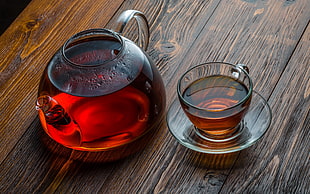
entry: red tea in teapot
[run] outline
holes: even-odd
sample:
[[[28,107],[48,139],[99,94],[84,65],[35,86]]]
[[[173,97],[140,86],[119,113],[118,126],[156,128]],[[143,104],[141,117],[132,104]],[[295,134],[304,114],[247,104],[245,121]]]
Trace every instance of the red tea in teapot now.
[[[93,97],[83,97],[75,96],[62,92],[52,97],[52,99],[43,99],[52,101],[50,106],[52,107],[40,116],[41,121],[46,122],[45,126],[48,133],[51,136],[58,142],[64,145],[75,148],[83,149],[82,147],[104,147],[109,148],[133,140],[146,132],[146,128],[155,115],[150,112],[150,101],[147,95],[132,86],[128,86],[120,90],[108,95]],[[43,96],[40,98],[47,98],[49,97]]]
[[[40,84],[37,105],[41,122],[44,129],[54,140],[68,147],[79,150],[105,150],[129,143],[140,137],[155,126],[161,119],[165,105],[165,90],[159,72],[143,53],[132,43],[126,40],[122,42],[110,36],[106,37],[96,37],[76,41],[67,45],[64,49],[64,57],[56,54],[52,59],[49,66],[45,71]],[[128,57],[134,57],[127,54],[131,52],[140,54],[128,64]],[[64,62],[57,62],[63,58]],[[66,61],[70,64],[63,65]]]

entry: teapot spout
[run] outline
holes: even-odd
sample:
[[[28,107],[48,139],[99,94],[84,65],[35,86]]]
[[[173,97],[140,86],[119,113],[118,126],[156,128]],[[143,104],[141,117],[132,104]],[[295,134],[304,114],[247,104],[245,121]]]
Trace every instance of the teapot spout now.
[[[36,109],[38,110],[40,119],[43,127],[46,132],[51,135],[54,136],[55,140],[64,145],[70,144],[72,146],[81,146],[81,133],[80,128],[77,123],[73,120],[62,106],[52,97],[47,95],[43,95],[38,97],[36,104]]]
[[[56,124],[61,125],[59,124],[64,125],[68,124],[72,121],[71,120],[69,116],[65,111],[63,107],[54,99],[51,97],[47,95],[43,95],[43,96],[38,97],[36,104],[36,108],[38,111],[42,111],[46,120],[46,123],[49,124],[54,125]]]

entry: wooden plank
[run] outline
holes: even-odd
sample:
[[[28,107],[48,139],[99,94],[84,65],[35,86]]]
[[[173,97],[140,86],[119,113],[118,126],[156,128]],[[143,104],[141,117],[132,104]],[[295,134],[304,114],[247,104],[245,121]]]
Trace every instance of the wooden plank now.
[[[198,39],[185,56],[179,56],[180,60],[169,61],[170,66],[176,66],[175,64],[182,61],[181,68],[186,69],[190,66],[196,65],[208,61],[224,61],[236,64],[237,63],[247,64],[250,69],[250,74],[254,83],[254,89],[260,92],[268,97],[271,91],[272,91],[296,46],[310,19],[310,15],[306,10],[310,10],[310,4],[306,1],[293,1],[289,4],[285,1],[269,2],[256,0],[252,1],[233,1],[225,0],[221,2],[212,16],[206,24]],[[170,75],[176,72],[176,77],[179,77],[182,72],[179,66],[177,70],[166,72]],[[174,85],[176,84],[171,77],[167,82]],[[168,84],[167,88],[172,87]]]
[[[245,31],[249,28],[254,32],[259,29],[255,26],[259,23],[267,29],[260,35],[265,47],[259,54],[268,53],[271,59],[279,57],[277,52],[267,53],[276,44],[285,49],[280,57],[286,56],[290,56],[302,33],[305,22],[306,14],[299,16],[300,18],[292,24],[287,24],[297,27],[293,32],[294,41],[286,40],[286,32],[282,32],[281,29],[287,29],[280,21],[264,23],[269,17],[273,16],[274,11],[279,9],[278,14],[288,19],[287,12],[289,8],[282,8],[282,4],[272,5],[273,4],[264,5],[268,12],[259,18],[256,18],[256,22],[248,26],[248,24],[241,25],[246,19],[237,24],[233,25],[234,16],[240,14],[237,18],[242,18],[245,11],[249,15],[244,18],[249,18],[254,15],[257,10],[262,8],[261,1],[253,4],[244,2],[236,3],[231,3],[226,1],[219,5],[214,14],[210,19],[209,15],[202,17],[198,14],[207,13],[208,10],[194,11],[182,12],[192,5],[197,5],[191,1],[186,4],[177,3],[175,6],[171,1],[169,5],[164,3],[159,4],[163,8],[154,10],[147,8],[154,7],[154,3],[146,4],[139,3],[132,5],[124,4],[125,7],[133,7],[141,10],[147,13],[151,21],[155,18],[159,19],[160,23],[151,24],[152,41],[148,52],[157,63],[163,75],[167,87],[169,103],[175,95],[174,91],[177,77],[189,66],[205,60],[220,60],[223,56],[227,56],[228,50],[223,51],[223,46],[238,40],[252,52],[259,50],[261,44],[246,44],[251,37],[244,38],[242,35],[236,40],[235,37],[240,31]],[[221,188],[229,174],[229,169],[230,165],[226,165],[228,169],[218,170],[214,170],[214,165],[213,163],[198,167],[192,164],[197,156],[176,143],[166,128],[157,138],[162,144],[150,145],[151,148],[146,149],[138,159],[134,163],[129,162],[125,168],[121,167],[113,171],[114,175],[110,177],[101,184],[100,192],[116,191],[116,193],[125,191],[132,192],[201,192],[205,191],[218,192]],[[273,25],[279,25],[281,35],[277,34],[273,43],[263,41],[271,36],[272,32],[264,36],[268,27]],[[298,4],[293,5],[293,10],[291,14],[295,14],[299,9],[304,9],[305,1]],[[204,19],[197,21],[193,18],[187,22],[186,18],[191,15],[185,13],[195,13]],[[62,191],[67,191],[71,189],[67,181],[66,183],[60,185],[58,189]],[[281,62],[281,68],[276,70],[280,72],[285,68],[288,57]],[[259,55],[256,58],[250,57],[248,61],[266,60]],[[203,161],[208,161],[209,156],[201,157]],[[258,70],[266,63],[254,67]],[[198,7],[208,7],[207,3]],[[218,23],[217,28],[209,28]],[[70,184],[74,183],[77,179],[69,181]],[[229,10],[239,10],[235,12],[230,13]],[[274,81],[275,83],[279,79],[278,75]],[[272,64],[266,64],[271,66],[275,63],[271,60]],[[212,3],[213,6],[217,6],[217,3]],[[258,81],[257,75],[253,77]],[[204,26],[205,21],[210,21]],[[222,13],[228,13],[225,17]],[[271,92],[272,88],[271,86],[268,91]],[[225,158],[219,158],[223,160],[225,164]],[[74,177],[73,173],[70,177]],[[88,179],[92,179],[89,175]],[[211,34],[211,37],[206,36]],[[175,76],[172,75],[176,72]]]
[[[1,193],[32,193],[37,192],[42,193],[41,190],[48,186],[53,177],[55,177],[62,168],[62,167],[67,161],[71,151],[69,151],[65,154],[60,156],[52,154],[54,150],[49,150],[42,142],[41,136],[44,135],[38,118],[37,117],[32,124],[31,130],[26,131],[23,137],[23,141],[19,141],[14,148],[19,151],[13,154],[11,153],[8,158],[1,163],[0,174],[0,183],[1,181],[0,189]]]
[[[215,1],[142,1],[125,1],[119,12],[129,8],[138,9],[146,13],[150,21],[151,27],[151,43],[148,52],[158,65],[166,85],[169,105],[175,96],[176,81],[182,72],[190,66],[208,60],[224,60],[234,62],[244,62],[250,65],[251,71],[256,83],[263,81],[265,76],[277,75],[264,81],[257,89],[266,88],[263,94],[267,96],[272,93],[273,84],[277,83],[283,70],[301,35],[309,17],[307,13],[309,6],[305,0],[288,5],[284,1],[274,3],[262,1],[225,1]],[[202,193],[209,192],[216,193],[220,191],[223,185],[233,178],[237,181],[237,171],[230,175],[230,169],[239,153],[231,155],[219,156],[200,155],[185,149],[176,142],[169,133],[164,125],[146,148],[137,154],[112,164],[84,163],[73,159],[77,158],[83,161],[87,159],[78,154],[76,155],[56,144],[51,145],[50,150],[45,150],[37,137],[39,128],[38,120],[35,120],[12,151],[1,164],[4,168],[0,169],[0,191],[9,191],[13,192],[24,191],[48,192],[53,191],[65,193],[79,192],[84,193],[100,192],[115,193],[145,193],[150,192],[179,193]],[[259,152],[248,150],[241,152],[243,159],[245,152],[250,158],[261,157]],[[240,172],[246,172],[247,164],[239,164]],[[275,69],[271,69],[275,63],[276,59],[282,59]],[[270,26],[278,26],[278,29],[269,31]],[[298,19],[290,20],[293,16]],[[283,20],[276,20],[277,16]],[[239,54],[241,49],[245,53]],[[288,183],[284,179],[283,184]],[[260,70],[266,68],[265,72]],[[259,23],[260,28],[256,28]],[[262,146],[260,142],[257,146]],[[228,190],[225,186],[223,190]],[[235,45],[231,47],[226,45]],[[277,106],[276,102],[273,106]]]
[[[48,61],[56,51],[65,41],[69,37],[79,31],[91,28],[97,28],[106,25],[117,9],[123,2],[123,0],[108,0],[104,1],[84,0],[74,2],[68,1],[33,0],[30,4],[0,38],[1,47],[0,50],[0,94],[1,98],[0,109],[0,133],[0,164],[31,123],[37,114],[34,106],[37,93],[37,88],[41,74]]]
[[[31,136],[36,131],[37,125],[31,125],[12,153],[6,159],[3,164],[12,163],[16,165],[6,167],[1,173],[7,177],[11,177],[15,175],[13,183],[3,179],[3,190],[20,191],[26,188],[23,183],[27,182],[27,187],[30,191],[37,188],[37,181],[32,182],[28,180],[28,176],[23,175],[30,173],[34,177],[44,177],[39,186],[38,191],[43,191],[52,189],[63,192],[96,192],[98,189],[117,192],[132,192],[151,189],[161,177],[162,174],[168,166],[166,166],[172,158],[176,159],[174,154],[177,150],[175,149],[176,143],[171,144],[171,137],[166,142],[165,137],[167,137],[168,132],[165,127],[162,127],[159,133],[146,149],[139,153],[142,157],[130,157],[113,165],[107,166],[98,164],[96,165],[82,164],[77,161],[70,163],[69,154],[55,145],[53,145],[51,149],[64,154],[68,162],[64,161],[61,157],[59,159],[51,153],[42,156],[45,158],[38,157],[43,154],[39,147],[35,156],[29,156],[19,148],[24,147],[30,152],[36,150],[25,145],[30,144],[40,146],[38,143],[32,143]],[[170,5],[168,1],[159,3],[155,1],[150,1],[149,3],[137,1],[137,5],[132,5],[124,4],[124,7],[138,9],[146,13],[150,21],[151,27],[157,29],[154,36],[152,33],[152,39],[150,48],[153,48],[155,42],[154,37],[159,40],[166,36],[164,27],[167,25],[177,26],[179,21],[185,21],[190,27],[187,36],[188,40],[194,41],[195,37],[202,28],[204,22],[197,19],[185,13],[190,12],[198,12],[206,18],[209,18],[219,1],[202,1],[198,4],[190,2],[185,3],[177,1]],[[22,155],[22,161],[33,161],[28,163],[29,165],[24,171],[20,171],[18,167],[20,165],[19,161],[14,162],[14,157],[17,153]],[[59,161],[57,165],[71,164],[71,166],[65,170],[50,164],[53,163],[51,160]],[[38,173],[33,169],[37,162],[41,164],[37,169]],[[171,35],[175,34],[175,29],[167,30]],[[167,167],[154,168],[149,166],[162,165]],[[169,44],[167,44],[160,49],[169,49]],[[169,157],[163,150],[170,151]],[[176,17],[174,21],[169,20],[170,17]],[[149,179],[146,185],[143,179]],[[163,53],[168,57],[170,53]],[[38,172],[45,172],[45,176]],[[130,187],[132,183],[137,187]],[[182,155],[184,150],[180,149]],[[155,9],[149,9],[150,6]],[[155,61],[159,59],[154,57]],[[177,10],[182,7],[181,11]],[[132,2],[124,2],[129,4]],[[154,50],[159,54],[158,50]],[[154,183],[149,182],[154,181]]]
[[[309,193],[310,189],[309,185],[310,181],[310,141],[309,139],[310,133],[310,41],[310,24],[308,27],[295,50],[284,72],[272,93],[269,101],[273,109],[274,120],[267,137],[256,146],[246,152],[242,152],[238,162],[244,164],[242,169],[235,168],[223,189],[223,193],[228,193],[232,192],[241,193],[251,193],[255,191],[261,191],[264,193]]]
[[[194,35],[191,30],[192,26],[187,28],[182,19],[176,20],[182,13],[172,16],[175,20],[165,22],[164,16],[159,26],[154,26],[152,31],[154,43],[150,47],[149,53],[156,61],[160,68],[166,84],[168,102],[172,101],[175,96],[176,80],[188,67],[207,61],[226,61],[234,63],[240,62],[245,63],[250,67],[255,84],[255,88],[267,97],[272,93],[274,86],[278,81],[306,26],[309,20],[309,16],[307,12],[309,5],[306,0],[288,4],[284,1],[276,2],[254,1],[221,1],[211,18],[201,16],[200,23],[203,27],[202,31],[196,31]],[[160,161],[153,167],[153,163],[142,165],[145,176],[141,177],[129,177],[130,183],[126,184],[117,173],[109,183],[117,183],[117,185],[126,185],[115,191],[120,192],[131,184],[138,185],[136,189],[129,191],[162,192],[179,192],[183,193],[210,192],[214,193],[219,192],[226,179],[230,177],[229,165],[225,166],[229,169],[214,170],[215,164],[206,162],[205,166],[201,165],[197,166],[193,162],[191,155],[204,161],[214,160],[230,161],[224,158],[215,159],[210,156],[198,156],[180,146],[169,136],[169,132],[163,134],[158,141],[174,143],[173,147],[165,145],[161,146],[162,151],[154,159]],[[169,9],[169,13],[177,12],[179,8]],[[162,157],[162,152],[168,153],[165,161]],[[107,192],[110,187],[102,187],[102,192]],[[125,174],[133,174],[128,169]],[[189,37],[195,35],[195,40]],[[255,152],[250,158],[255,158]],[[135,170],[135,175],[141,172]],[[293,25],[294,30],[288,28]],[[175,155],[171,158],[171,151]],[[188,14],[195,13],[189,10]]]
[[[164,78],[168,93],[168,103],[175,97],[176,79],[190,66],[198,64],[206,61],[226,61],[234,63],[241,62],[249,65],[255,84],[255,88],[267,97],[271,94],[274,86],[278,81],[306,26],[309,20],[309,15],[306,10],[310,9],[306,1],[301,1],[289,4],[284,1],[278,2],[273,2],[253,1],[249,2],[243,1],[221,1],[211,18],[200,19],[206,23],[202,31],[197,31],[199,36],[193,41],[187,35],[191,34],[183,23],[183,20],[176,20],[165,23],[163,19],[161,24],[152,31],[155,43],[150,46],[150,55],[156,59]],[[193,167],[187,158],[192,154],[176,144],[172,149],[175,156],[172,159],[170,155],[166,157],[172,162],[163,164],[159,162],[153,167],[153,163],[144,168],[145,178],[130,177],[130,184],[141,185],[140,181],[144,181],[144,185],[137,188],[133,192],[137,191],[176,192],[191,193],[208,191],[218,193],[229,175],[229,170],[214,170],[214,164],[208,164],[202,167]],[[160,142],[171,142],[175,143],[167,133],[168,137],[159,137]],[[109,182],[117,182],[119,186],[124,184],[118,175]],[[169,153],[173,152],[166,149],[166,145],[163,145],[162,152]],[[103,192],[108,191],[109,187],[102,187]],[[178,28],[171,24],[177,24],[183,27]],[[171,18],[178,18],[178,14]],[[293,25],[294,30],[288,28]],[[205,156],[206,160],[208,161],[209,156]],[[174,12],[171,8],[169,13]],[[254,159],[255,154],[251,155]],[[157,40],[156,36],[160,36]],[[162,154],[160,158],[162,162]],[[120,187],[117,191],[121,191]],[[187,38],[180,38],[184,36]]]

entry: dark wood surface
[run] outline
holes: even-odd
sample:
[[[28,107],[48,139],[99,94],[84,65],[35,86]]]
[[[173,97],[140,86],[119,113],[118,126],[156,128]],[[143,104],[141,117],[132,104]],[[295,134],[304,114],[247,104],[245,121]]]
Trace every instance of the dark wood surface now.
[[[310,193],[310,24],[310,2],[306,0],[282,0],[274,1],[252,0],[163,0],[159,1],[147,0],[143,1],[133,0],[81,0],[77,1],[33,0],[0,37],[0,193],[163,193]],[[100,156],[73,151],[56,144],[46,136],[41,127],[34,105],[36,98],[39,80],[44,68],[53,54],[70,36],[85,29],[102,27],[111,28],[118,15],[126,9],[136,9],[145,13],[150,24],[151,38],[148,53],[157,65],[162,75],[167,93],[167,108],[176,97],[176,83],[181,74],[190,67],[206,61],[221,61],[247,64],[256,90],[267,99],[272,109],[273,117],[271,126],[263,138],[250,148],[233,154],[215,155],[199,154],[180,145],[169,132],[166,122],[162,122],[160,129],[156,132],[143,150],[124,159],[110,163],[100,163]]]

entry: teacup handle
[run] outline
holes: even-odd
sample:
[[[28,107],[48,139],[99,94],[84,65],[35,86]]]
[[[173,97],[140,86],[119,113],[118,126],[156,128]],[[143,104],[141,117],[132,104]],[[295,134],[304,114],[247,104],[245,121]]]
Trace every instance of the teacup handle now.
[[[236,66],[239,68],[245,70],[248,74],[249,72],[249,68],[244,64],[237,64]]]
[[[132,18],[135,18],[138,25],[138,46],[139,46],[145,50],[147,49],[149,42],[149,27],[148,22],[145,16],[142,12],[135,10],[127,10],[123,12],[118,18],[115,26],[112,30],[119,33],[122,33],[125,27]]]

